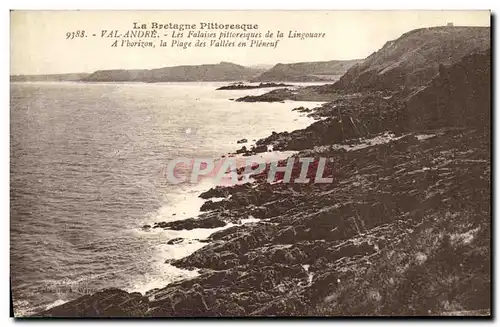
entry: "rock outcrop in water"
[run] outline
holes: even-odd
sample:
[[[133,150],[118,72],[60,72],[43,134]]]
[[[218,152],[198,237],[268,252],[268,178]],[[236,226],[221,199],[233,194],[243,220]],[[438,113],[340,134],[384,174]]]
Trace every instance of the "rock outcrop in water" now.
[[[239,83],[232,84],[225,86],[220,87],[215,90],[235,90],[254,89],[265,88],[286,87],[291,86],[293,85],[282,83],[274,83],[270,82],[272,83],[260,83],[256,85],[254,85]]]
[[[232,222],[250,217],[259,221],[217,231],[209,237],[207,245],[186,257],[169,263],[182,269],[199,269],[200,276],[152,290],[144,295],[111,289],[81,298],[38,314],[37,316],[137,316],[145,317],[280,316],[421,315],[489,315],[491,306],[491,166],[490,103],[491,59],[489,51],[469,52],[454,63],[438,68],[438,72],[424,87],[407,90],[366,90],[360,93],[338,92],[336,100],[313,110],[311,115],[322,119],[308,128],[290,133],[276,133],[256,144],[300,151],[297,156],[331,158],[331,167],[324,173],[334,181],[326,184],[281,184],[279,175],[272,185],[265,181],[266,171],[255,177],[256,182],[230,187],[217,187],[199,195],[204,199],[225,198],[210,204],[211,211],[202,215],[201,220]],[[157,223],[158,228],[174,228],[174,223]],[[189,220],[175,224],[193,224],[194,220]]]
[[[209,217],[197,219],[191,218],[182,220],[178,220],[166,223],[164,222],[156,223],[152,228],[161,228],[175,230],[190,230],[200,228],[213,228],[222,227],[226,225],[226,223],[215,216],[209,216]]]
[[[300,88],[290,91],[276,90],[257,96],[248,96],[237,99],[237,101],[252,102],[262,101],[267,102],[288,100],[309,101],[330,101],[335,100],[338,93],[346,92],[352,94],[365,91],[396,92],[411,92],[414,88],[425,87],[439,72],[439,67],[454,65],[464,57],[473,53],[489,51],[490,47],[490,27],[463,27],[443,26],[412,30],[404,34],[397,39],[386,43],[382,48],[351,67],[337,82],[330,84]]]

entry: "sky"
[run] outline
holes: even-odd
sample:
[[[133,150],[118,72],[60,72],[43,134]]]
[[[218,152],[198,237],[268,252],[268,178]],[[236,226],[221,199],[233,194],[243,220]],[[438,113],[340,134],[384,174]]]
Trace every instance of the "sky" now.
[[[397,38],[406,32],[418,28],[445,25],[450,21],[456,26],[490,26],[490,11],[485,11],[11,11],[10,74],[45,74],[91,72],[104,69],[148,69],[180,65],[210,64],[226,61],[244,65],[255,65],[315,61],[362,59],[381,48],[386,42]],[[281,31],[285,33],[276,48],[187,48],[157,47],[153,49],[112,47],[112,39],[100,38],[102,30],[118,30],[122,32],[132,29],[134,22],[149,24],[154,23],[198,24],[208,22],[227,24],[258,24],[260,33]],[[325,33],[325,38],[302,40],[287,38],[288,31]],[[90,37],[67,40],[65,33],[84,29]]]

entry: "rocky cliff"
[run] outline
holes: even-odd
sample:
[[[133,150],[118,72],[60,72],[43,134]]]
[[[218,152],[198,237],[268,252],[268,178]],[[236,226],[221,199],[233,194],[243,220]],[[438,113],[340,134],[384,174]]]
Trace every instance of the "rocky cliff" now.
[[[368,57],[361,63],[349,69],[335,85],[340,89],[362,90],[366,89],[377,90],[397,89],[402,87],[409,88],[424,85],[436,75],[440,64],[447,65],[458,62],[465,56],[471,53],[484,51],[490,48],[490,29],[486,27],[464,27],[442,26],[440,27],[424,28],[410,31],[395,40],[387,42],[382,48]]]
[[[95,72],[83,79],[83,81],[94,82],[122,82],[126,81],[141,82],[178,82],[201,81],[238,81],[247,80],[253,78],[261,72],[259,69],[253,69],[243,66],[227,62],[222,62],[218,64],[194,65],[167,67],[148,70],[101,70]]]

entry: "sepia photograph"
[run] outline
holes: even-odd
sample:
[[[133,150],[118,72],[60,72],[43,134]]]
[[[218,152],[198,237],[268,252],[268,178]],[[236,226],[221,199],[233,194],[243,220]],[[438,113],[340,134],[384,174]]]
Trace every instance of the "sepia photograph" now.
[[[486,10],[10,10],[10,221],[10,305],[13,318],[59,318],[360,317],[470,317],[492,320],[492,31],[492,13]]]

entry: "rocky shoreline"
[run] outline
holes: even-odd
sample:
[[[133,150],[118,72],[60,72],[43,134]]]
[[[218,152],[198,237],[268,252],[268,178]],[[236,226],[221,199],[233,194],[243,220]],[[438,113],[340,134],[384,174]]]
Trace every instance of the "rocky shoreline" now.
[[[467,315],[490,315],[491,188],[490,81],[491,61],[490,52],[475,52],[450,65],[441,67],[422,87],[355,90],[328,85],[299,91],[318,101],[329,99],[327,103],[306,113],[319,120],[307,128],[289,133],[276,133],[256,142],[256,146],[247,152],[254,154],[272,149],[299,151],[297,157],[330,158],[332,165],[323,176],[333,177],[333,183],[323,184],[280,183],[283,176],[278,174],[273,185],[266,182],[268,166],[253,182],[232,187],[217,187],[199,195],[206,200],[199,218],[166,223],[158,222],[152,228],[181,229],[214,228],[252,218],[255,222],[235,226],[215,232],[206,239],[207,245],[188,256],[168,263],[183,269],[199,269],[199,276],[141,294],[109,289],[88,295],[35,315],[41,317],[205,317],[228,316],[319,316],[453,315],[459,311]],[[262,101],[298,97],[290,89],[279,89],[251,100]],[[215,197],[225,199],[211,202]]]

